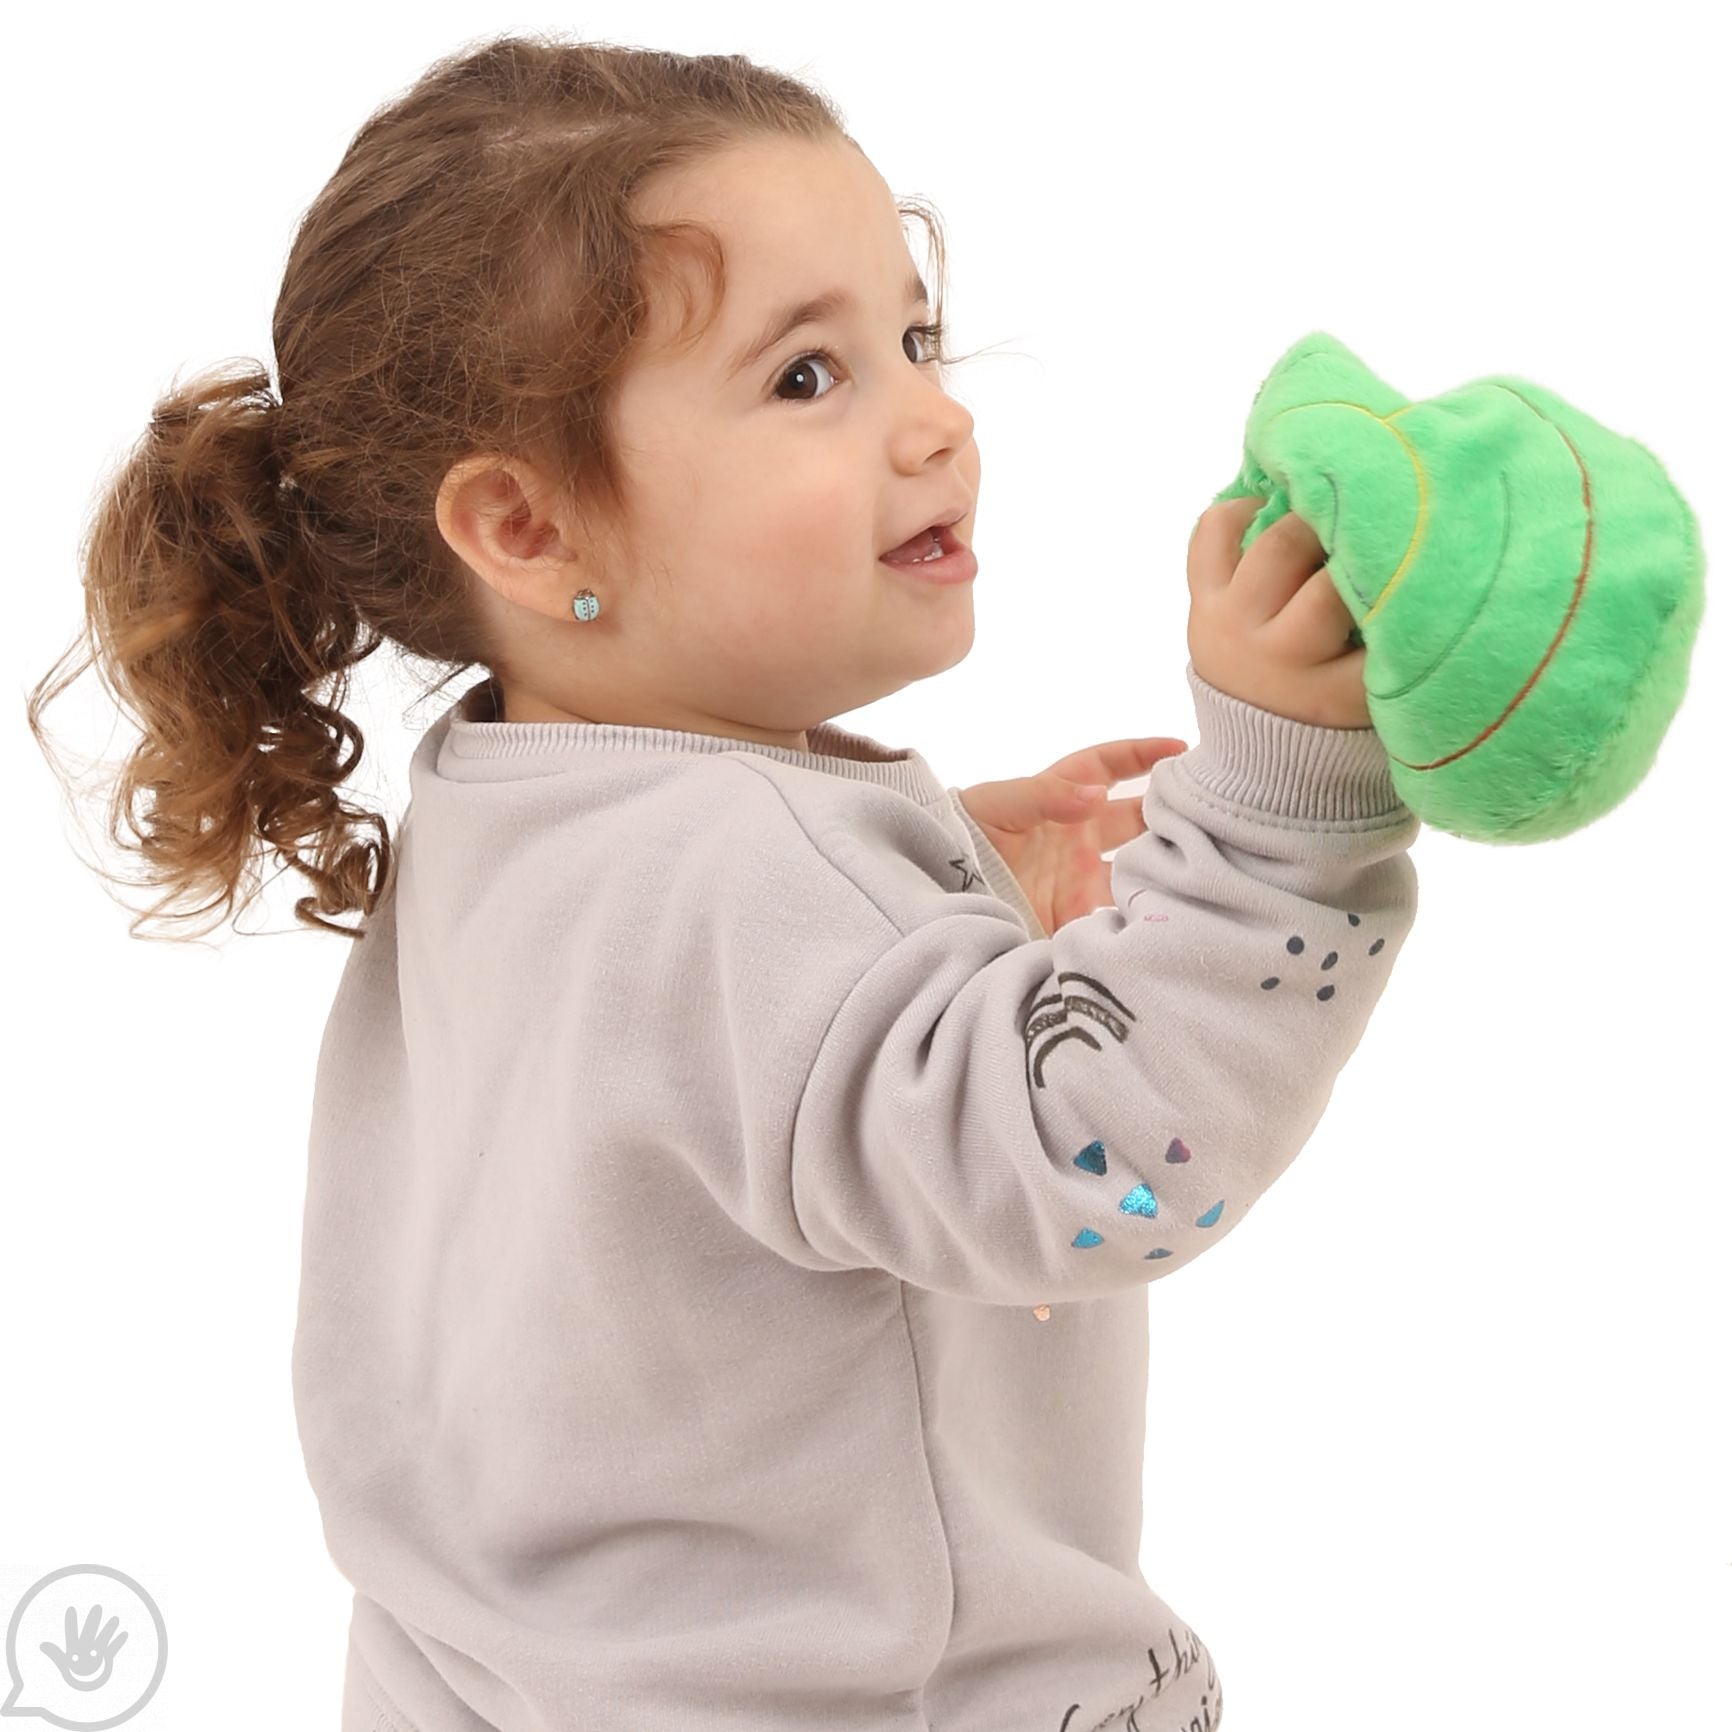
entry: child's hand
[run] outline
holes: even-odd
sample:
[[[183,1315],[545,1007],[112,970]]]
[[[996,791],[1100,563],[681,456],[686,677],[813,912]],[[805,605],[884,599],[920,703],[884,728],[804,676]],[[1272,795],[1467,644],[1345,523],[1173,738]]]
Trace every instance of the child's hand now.
[[[1187,645],[1196,674],[1219,690],[1265,710],[1305,723],[1336,728],[1363,728],[1371,725],[1364,685],[1365,648],[1348,646],[1355,620],[1335,588],[1320,541],[1303,519],[1291,511],[1270,524],[1242,557],[1238,548],[1247,524],[1266,501],[1252,496],[1223,501],[1206,509],[1193,531],[1186,562],[1191,601]]]
[[[1110,865],[1101,854],[1124,844],[1146,828],[1140,794],[1110,800],[1105,797],[1112,785],[1144,774],[1160,759],[1188,749],[1183,739],[1160,736],[1115,741],[1080,749],[1033,776],[978,784],[959,791],[967,810],[1012,871],[1049,937],[1065,922],[1112,903]]]

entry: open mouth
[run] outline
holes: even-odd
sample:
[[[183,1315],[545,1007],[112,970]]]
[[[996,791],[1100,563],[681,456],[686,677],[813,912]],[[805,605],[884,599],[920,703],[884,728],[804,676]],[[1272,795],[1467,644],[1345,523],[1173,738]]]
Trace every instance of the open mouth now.
[[[919,564],[934,561],[960,551],[962,546],[949,526],[929,526],[904,543],[879,556],[886,562],[899,565]]]
[[[909,573],[910,581],[922,587],[964,585],[970,583],[978,573],[978,562],[971,548],[957,537],[949,526],[930,526],[906,543],[880,556],[881,562]]]

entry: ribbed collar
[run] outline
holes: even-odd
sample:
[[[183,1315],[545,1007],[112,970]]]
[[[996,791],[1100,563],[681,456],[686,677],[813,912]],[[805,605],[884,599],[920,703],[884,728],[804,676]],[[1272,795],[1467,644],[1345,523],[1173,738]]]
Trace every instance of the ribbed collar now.
[[[911,747],[891,748],[870,737],[824,721],[807,729],[812,750],[802,751],[753,741],[684,730],[589,722],[496,722],[491,678],[482,680],[457,699],[434,727],[444,731],[436,743],[436,773],[454,780],[500,780],[553,773],[577,766],[591,755],[610,752],[704,754],[750,752],[801,768],[889,787],[927,807],[947,801],[947,791],[920,753]],[[476,760],[513,760],[481,771]]]

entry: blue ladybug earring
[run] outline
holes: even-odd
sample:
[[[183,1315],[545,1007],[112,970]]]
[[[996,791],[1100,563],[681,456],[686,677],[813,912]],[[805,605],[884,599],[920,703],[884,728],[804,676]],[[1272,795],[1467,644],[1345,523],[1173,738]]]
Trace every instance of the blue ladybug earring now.
[[[584,588],[573,597],[572,606],[575,618],[580,622],[592,621],[599,615],[600,605],[592,589]]]

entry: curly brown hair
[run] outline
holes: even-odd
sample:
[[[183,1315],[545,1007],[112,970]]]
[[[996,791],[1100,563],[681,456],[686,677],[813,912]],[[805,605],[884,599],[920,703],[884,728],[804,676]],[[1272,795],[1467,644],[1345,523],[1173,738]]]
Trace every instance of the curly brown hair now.
[[[299,922],[356,937],[391,880],[395,849],[385,819],[339,797],[365,749],[362,731],[343,711],[351,669],[388,639],[410,656],[449,668],[422,690],[430,697],[469,667],[492,663],[469,575],[438,531],[433,508],[440,481],[460,455],[475,450],[525,455],[555,477],[598,542],[624,515],[612,412],[655,289],[683,250],[698,254],[712,299],[688,337],[696,342],[715,318],[727,281],[721,244],[705,224],[641,224],[628,207],[648,177],[749,140],[779,136],[854,143],[825,94],[738,55],[692,56],[535,34],[496,37],[445,56],[364,122],[296,229],[271,321],[279,389],[261,365],[212,368],[161,397],[147,430],[101,489],[82,543],[84,631],[31,693],[27,718],[45,754],[41,708],[91,666],[143,737],[113,774],[109,840],[143,858],[146,884],[167,889],[131,926],[241,913],[261,890],[255,863],[268,850],[313,883],[293,908]],[[930,206],[913,198],[896,208],[924,222],[937,257],[935,314],[943,327],[944,237]],[[360,912],[354,927],[324,917]]]

